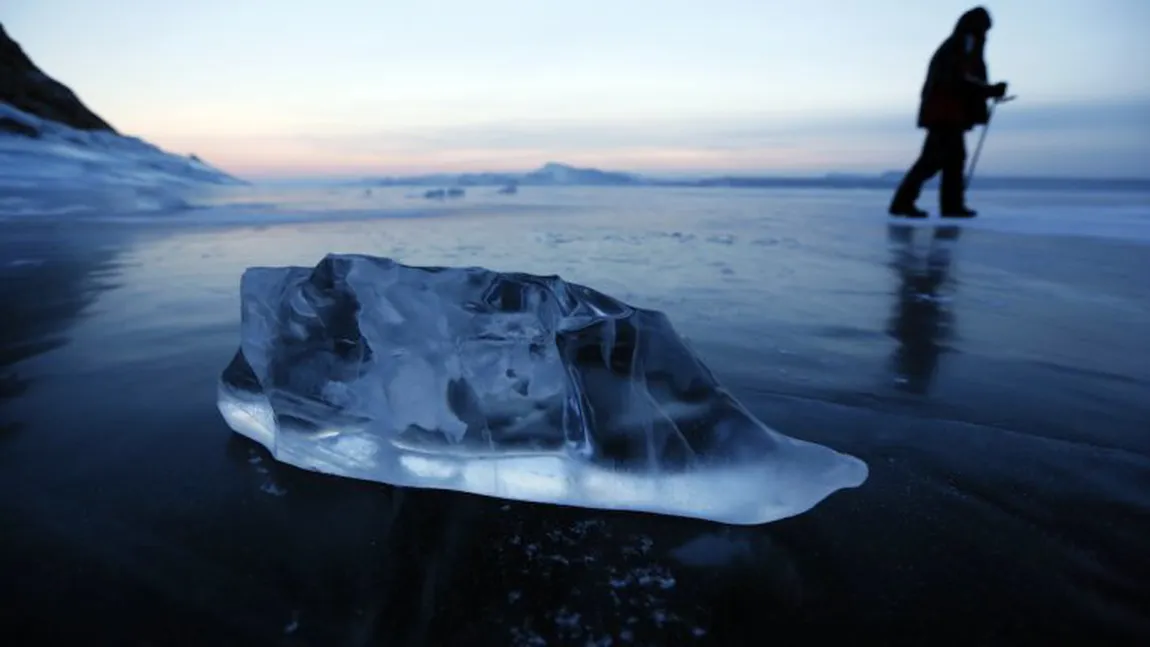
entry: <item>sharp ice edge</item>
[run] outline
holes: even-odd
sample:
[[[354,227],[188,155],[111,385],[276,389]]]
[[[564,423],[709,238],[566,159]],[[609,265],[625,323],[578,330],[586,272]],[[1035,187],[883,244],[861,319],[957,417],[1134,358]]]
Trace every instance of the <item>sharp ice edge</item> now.
[[[362,255],[328,255],[314,268],[248,268],[241,281],[242,337],[240,349],[220,379],[218,408],[230,428],[266,447],[278,461],[319,472],[403,486],[445,489],[516,500],[604,509],[642,511],[740,524],[765,523],[805,512],[835,491],[861,485],[869,474],[865,462],[825,447],[785,436],[760,423],[719,384],[660,312],[636,308],[563,279],[472,268],[422,268]]]

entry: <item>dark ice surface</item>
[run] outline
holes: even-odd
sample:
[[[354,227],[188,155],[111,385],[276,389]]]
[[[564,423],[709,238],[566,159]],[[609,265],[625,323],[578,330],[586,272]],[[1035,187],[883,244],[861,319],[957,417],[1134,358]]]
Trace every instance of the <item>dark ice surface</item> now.
[[[1023,196],[982,203],[982,220],[959,227],[890,225],[882,210],[886,194],[760,191],[737,193],[630,189],[559,193],[546,199],[522,193],[515,209],[449,212],[426,218],[371,218],[319,211],[286,222],[214,208],[169,218],[21,217],[0,222],[0,638],[2,644],[226,645],[714,645],[819,644],[846,636],[861,644],[1147,644],[1150,626],[1150,242],[1124,233],[1131,206],[1076,196],[1048,209]],[[216,379],[236,350],[239,274],[250,265],[313,264],[327,251],[370,253],[422,264],[481,265],[506,270],[553,273],[668,314],[723,383],[760,419],[784,433],[861,457],[871,468],[864,487],[836,493],[807,514],[758,527],[500,501],[456,493],[404,489],[313,474],[273,462],[261,448],[227,429],[215,408]],[[1102,235],[1057,230],[1069,204],[1082,223],[1097,223]]]

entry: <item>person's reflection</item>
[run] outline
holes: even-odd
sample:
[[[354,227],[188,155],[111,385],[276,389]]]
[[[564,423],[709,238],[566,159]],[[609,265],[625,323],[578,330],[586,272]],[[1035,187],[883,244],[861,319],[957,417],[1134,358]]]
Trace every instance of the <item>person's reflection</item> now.
[[[960,234],[959,227],[939,226],[935,228],[924,258],[916,252],[914,241],[915,227],[907,225],[890,225],[888,230],[892,259],[891,265],[899,279],[894,307],[888,332],[898,342],[892,360],[896,383],[901,389],[919,394],[926,393],[935,374],[944,344],[950,333],[953,316],[947,306],[948,299],[939,292],[947,287],[953,246]]]

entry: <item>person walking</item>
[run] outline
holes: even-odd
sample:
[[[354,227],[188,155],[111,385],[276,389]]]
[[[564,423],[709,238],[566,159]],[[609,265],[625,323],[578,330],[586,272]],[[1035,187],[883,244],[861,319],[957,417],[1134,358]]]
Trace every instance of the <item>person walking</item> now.
[[[1000,99],[1006,95],[1007,85],[1004,81],[990,85],[984,55],[986,37],[992,25],[990,14],[984,7],[978,6],[964,13],[959,19],[952,34],[943,42],[932,57],[922,90],[917,126],[928,131],[918,159],[908,171],[896,191],[889,208],[890,215],[912,218],[925,218],[928,214],[917,207],[916,203],[925,182],[941,171],[940,205],[942,217],[969,218],[977,214],[966,205],[964,175],[966,160],[965,133],[978,124],[987,124],[989,119],[988,99]]]

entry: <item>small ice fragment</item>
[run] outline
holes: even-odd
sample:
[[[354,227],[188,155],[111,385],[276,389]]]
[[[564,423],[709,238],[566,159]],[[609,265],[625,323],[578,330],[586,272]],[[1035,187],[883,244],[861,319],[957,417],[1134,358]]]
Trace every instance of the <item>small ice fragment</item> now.
[[[277,497],[283,496],[288,492],[284,489],[279,487],[271,481],[268,481],[260,486],[261,491]]]

